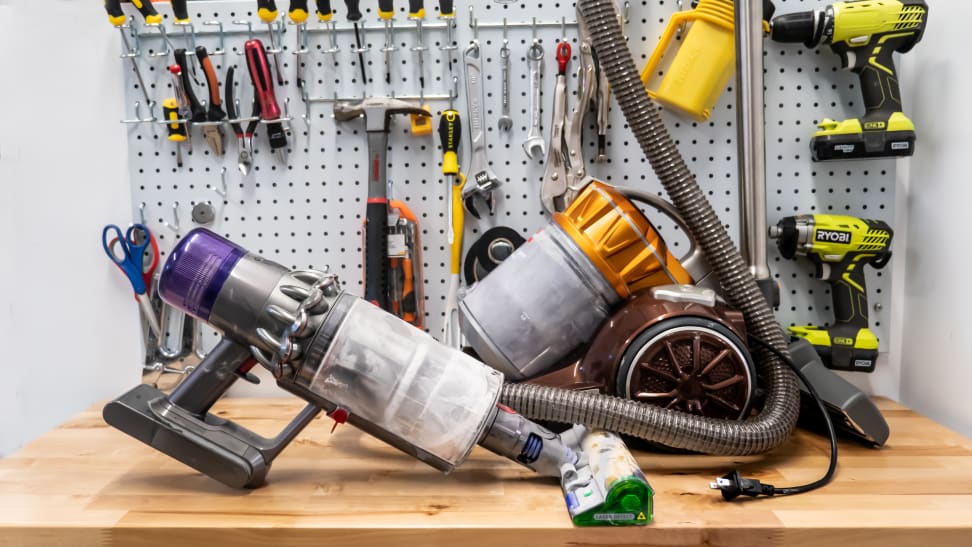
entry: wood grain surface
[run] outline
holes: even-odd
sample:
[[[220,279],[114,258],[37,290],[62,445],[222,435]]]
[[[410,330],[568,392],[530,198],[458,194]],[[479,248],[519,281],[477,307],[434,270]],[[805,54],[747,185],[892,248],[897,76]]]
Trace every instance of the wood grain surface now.
[[[478,448],[463,466],[447,477],[346,425],[331,434],[331,420],[320,417],[276,460],[265,487],[248,491],[231,490],[105,425],[98,405],[33,442],[0,463],[0,545],[182,545],[437,546],[657,545],[661,546],[870,545],[972,546],[972,441],[893,402],[882,400],[878,402],[891,424],[891,439],[884,449],[874,450],[843,442],[837,479],[823,490],[799,496],[726,503],[707,483],[736,465],[749,475],[779,486],[812,481],[826,468],[828,447],[826,439],[800,430],[785,447],[768,456],[741,458],[663,455],[635,450],[635,455],[656,492],[654,523],[644,528],[575,528],[570,523],[558,484]],[[229,399],[221,402],[216,411],[269,437],[303,406],[298,399]]]

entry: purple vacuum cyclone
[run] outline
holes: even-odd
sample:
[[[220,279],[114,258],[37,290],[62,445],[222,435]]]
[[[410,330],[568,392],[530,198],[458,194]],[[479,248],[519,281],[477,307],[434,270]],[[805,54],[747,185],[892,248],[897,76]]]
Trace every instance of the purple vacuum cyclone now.
[[[203,321],[208,321],[215,301],[223,285],[238,262],[247,253],[245,249],[204,228],[197,228],[184,236],[167,259],[159,279],[159,294],[165,302]]]

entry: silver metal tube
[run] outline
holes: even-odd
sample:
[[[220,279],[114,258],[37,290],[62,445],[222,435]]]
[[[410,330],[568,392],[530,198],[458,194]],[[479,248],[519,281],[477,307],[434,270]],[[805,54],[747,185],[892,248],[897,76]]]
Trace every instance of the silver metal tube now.
[[[735,7],[737,83],[738,164],[740,208],[740,248],[741,252],[758,284],[771,278],[767,258],[767,222],[765,138],[762,8],[761,0],[734,1]]]

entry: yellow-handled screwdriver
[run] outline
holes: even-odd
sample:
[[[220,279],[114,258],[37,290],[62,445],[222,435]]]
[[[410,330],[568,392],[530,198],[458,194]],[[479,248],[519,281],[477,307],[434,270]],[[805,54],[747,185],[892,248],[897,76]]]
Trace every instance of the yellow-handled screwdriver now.
[[[142,92],[150,114],[154,108],[155,102],[148,96],[148,89],[145,84],[135,56],[130,54],[131,50],[127,35],[123,27],[128,19],[120,5],[120,0],[105,0],[104,6],[108,14],[110,23],[120,31],[126,52],[125,56],[129,58],[136,76],[139,87]],[[160,22],[161,18],[151,5],[151,3],[148,3],[148,8]],[[144,13],[147,22],[149,16]]]
[[[163,115],[165,120],[172,122],[165,125],[168,131],[168,140],[175,143],[176,147],[177,166],[181,168],[183,164],[181,148],[182,143],[186,141],[188,137],[185,123],[180,122],[180,115],[179,106],[176,98],[170,97],[163,100]]]
[[[457,110],[449,109],[442,113],[438,128],[443,154],[442,170],[448,184],[447,204],[448,210],[448,231],[447,240],[450,246],[450,282],[446,300],[445,318],[441,342],[449,346],[459,348],[461,344],[461,338],[459,333],[457,296],[460,283],[462,244],[464,225],[464,214],[462,196],[462,191],[466,178],[460,171],[458,157],[462,129],[460,116]]]
[[[278,56],[278,47],[275,34],[274,24],[278,16],[278,11],[274,0],[257,0],[259,18],[268,25],[270,41],[270,52],[273,56],[275,72],[278,85],[284,86],[285,84],[280,67]]]

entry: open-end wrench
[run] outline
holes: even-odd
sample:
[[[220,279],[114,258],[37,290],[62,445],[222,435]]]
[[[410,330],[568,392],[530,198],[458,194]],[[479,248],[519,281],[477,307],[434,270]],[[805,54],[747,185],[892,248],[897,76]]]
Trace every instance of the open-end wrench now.
[[[495,196],[492,192],[503,184],[490,168],[487,156],[486,133],[484,121],[484,104],[481,51],[478,41],[474,41],[463,52],[466,77],[466,96],[469,113],[470,140],[471,144],[470,178],[463,190],[463,200],[467,210],[477,219],[481,217],[474,203],[477,197],[484,200],[490,213],[495,210]]]
[[[508,39],[504,39],[503,44],[500,50],[501,84],[501,93],[502,115],[498,121],[498,129],[502,131],[510,131],[513,125],[510,113],[510,79],[509,75],[510,67],[510,52]]]
[[[596,86],[596,73],[590,40],[582,40],[579,47],[580,53],[579,58],[581,67],[578,72],[578,81],[577,102],[574,107],[571,116],[567,121],[565,132],[565,140],[568,164],[566,185],[567,189],[564,198],[565,205],[569,205],[576,197],[583,188],[583,182],[586,177],[586,169],[583,146],[583,136],[584,120],[590,108]]]
[[[539,154],[543,155],[545,151],[545,146],[540,127],[541,119],[541,110],[540,97],[541,87],[543,50],[538,40],[534,40],[527,53],[527,58],[529,66],[530,82],[530,117],[531,127],[527,138],[523,144],[524,149],[528,158],[533,159],[535,150],[539,150]]]

